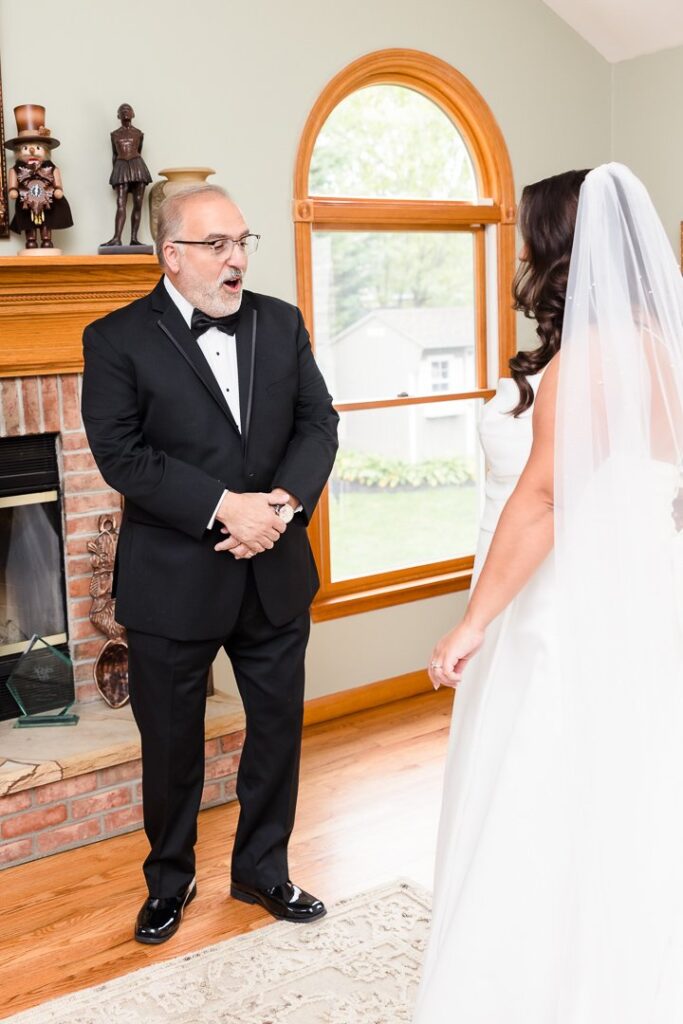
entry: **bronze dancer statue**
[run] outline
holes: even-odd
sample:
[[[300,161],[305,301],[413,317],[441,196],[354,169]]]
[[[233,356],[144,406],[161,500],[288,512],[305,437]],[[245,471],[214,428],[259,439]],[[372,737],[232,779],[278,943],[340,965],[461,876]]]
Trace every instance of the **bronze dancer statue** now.
[[[113,159],[113,166],[109,181],[110,185],[116,190],[117,200],[114,236],[101,247],[122,246],[121,238],[125,222],[128,194],[132,195],[133,202],[130,246],[143,246],[138,237],[145,188],[152,181],[152,177],[141,155],[144,137],[143,132],[131,124],[135,114],[131,105],[124,103],[118,108],[117,116],[121,123],[120,127],[111,132]]]

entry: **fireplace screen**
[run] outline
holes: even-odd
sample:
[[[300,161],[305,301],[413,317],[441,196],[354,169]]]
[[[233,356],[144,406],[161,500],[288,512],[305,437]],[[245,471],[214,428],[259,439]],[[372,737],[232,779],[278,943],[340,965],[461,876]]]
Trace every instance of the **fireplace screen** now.
[[[55,489],[38,493],[0,497],[0,657],[24,652],[30,637],[36,633],[52,644],[58,644],[67,640],[61,545],[61,519],[59,495]]]

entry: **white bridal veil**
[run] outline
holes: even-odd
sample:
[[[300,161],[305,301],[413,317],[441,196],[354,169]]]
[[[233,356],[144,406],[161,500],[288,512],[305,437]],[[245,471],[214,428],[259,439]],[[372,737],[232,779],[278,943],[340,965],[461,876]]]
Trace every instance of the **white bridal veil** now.
[[[566,804],[574,839],[571,911],[567,921],[569,972],[556,1019],[563,1024],[672,1024],[683,1021],[683,661],[681,546],[673,515],[683,455],[683,282],[670,245],[644,186],[626,167],[613,163],[593,170],[582,185],[568,285],[560,367],[556,431],[555,542],[567,755],[567,794],[557,793]]]

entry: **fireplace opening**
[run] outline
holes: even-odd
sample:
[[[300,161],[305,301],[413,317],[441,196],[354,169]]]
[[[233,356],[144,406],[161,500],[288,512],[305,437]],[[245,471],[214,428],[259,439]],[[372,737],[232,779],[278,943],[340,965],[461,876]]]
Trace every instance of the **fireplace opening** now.
[[[61,498],[55,434],[0,439],[0,719],[15,718],[18,713],[16,703],[4,684],[35,633],[68,655],[68,645]]]

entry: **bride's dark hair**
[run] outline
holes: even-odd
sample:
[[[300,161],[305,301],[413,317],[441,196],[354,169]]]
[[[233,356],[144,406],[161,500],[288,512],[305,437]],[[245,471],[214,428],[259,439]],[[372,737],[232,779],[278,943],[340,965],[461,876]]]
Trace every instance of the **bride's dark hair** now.
[[[519,403],[511,412],[515,417],[530,407],[533,401],[533,389],[526,378],[541,371],[560,348],[570,260],[575,227],[580,189],[589,169],[570,171],[541,180],[524,188],[519,208],[519,223],[526,259],[521,261],[513,281],[514,309],[537,321],[538,347],[530,351],[520,350],[508,363],[520,393]]]

